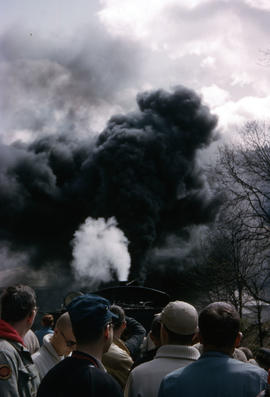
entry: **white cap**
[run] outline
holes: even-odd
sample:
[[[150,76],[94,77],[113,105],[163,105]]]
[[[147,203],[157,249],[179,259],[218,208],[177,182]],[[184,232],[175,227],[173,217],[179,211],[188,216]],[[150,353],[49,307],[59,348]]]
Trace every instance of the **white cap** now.
[[[171,331],[177,334],[182,335],[191,335],[195,333],[198,329],[198,314],[196,309],[191,305],[185,302],[181,301],[175,301],[169,303],[163,310],[161,313],[161,322]]]

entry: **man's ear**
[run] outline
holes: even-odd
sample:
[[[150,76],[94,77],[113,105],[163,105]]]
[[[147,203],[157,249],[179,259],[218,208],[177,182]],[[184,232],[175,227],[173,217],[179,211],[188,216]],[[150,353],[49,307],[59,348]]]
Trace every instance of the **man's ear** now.
[[[124,331],[125,330],[127,325],[125,320],[124,320],[121,325],[122,331]]]
[[[54,333],[55,335],[59,334],[59,329],[55,327],[54,329]]]
[[[241,332],[238,332],[238,333],[235,340],[235,346],[233,347],[238,348],[240,346],[243,335]]]
[[[109,324],[107,324],[104,330],[104,336],[106,340],[109,339],[110,335],[110,329],[111,325]]]
[[[32,324],[34,321],[36,314],[36,312],[34,308],[29,314],[27,317],[27,323],[32,325]]]

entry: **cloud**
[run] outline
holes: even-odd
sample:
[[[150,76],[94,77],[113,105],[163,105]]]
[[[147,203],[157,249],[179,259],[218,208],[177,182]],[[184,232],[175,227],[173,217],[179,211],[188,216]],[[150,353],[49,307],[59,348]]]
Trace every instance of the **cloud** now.
[[[117,100],[119,93],[129,88],[130,82],[139,77],[140,70],[139,59],[139,52],[132,42],[119,38],[114,39],[109,36],[99,23],[95,23],[92,27],[81,31],[78,37],[74,34],[68,43],[60,39],[45,39],[39,36],[30,37],[27,31],[19,27],[15,32],[10,30],[0,37],[1,56],[0,61],[0,79],[2,94],[0,104],[0,113],[2,117],[1,134],[2,139],[6,142],[14,141],[20,135],[20,131],[24,131],[22,137],[33,138],[39,135],[66,133],[84,136],[93,133],[98,129],[104,127],[106,119],[113,113],[121,109],[121,100]],[[87,40],[90,34],[91,41]]]
[[[227,140],[233,139],[234,135],[237,134],[237,130],[242,126],[248,121],[253,120],[269,120],[270,96],[260,98],[251,96],[242,98],[238,101],[234,101],[230,100],[221,105],[214,108],[215,113],[219,116],[219,124],[223,129],[225,136]]]
[[[224,104],[229,100],[230,96],[229,92],[221,88],[214,84],[208,87],[202,87],[201,92],[206,103],[212,108],[223,105]]]

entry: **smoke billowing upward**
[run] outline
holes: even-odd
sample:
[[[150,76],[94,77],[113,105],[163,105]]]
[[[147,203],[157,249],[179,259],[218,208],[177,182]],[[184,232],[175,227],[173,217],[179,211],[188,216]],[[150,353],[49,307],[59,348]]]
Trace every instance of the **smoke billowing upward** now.
[[[74,271],[75,278],[82,284],[91,284],[94,286],[95,283],[107,282],[114,278],[124,281],[128,279],[128,273],[130,265],[130,257],[128,251],[128,241],[121,230],[117,226],[117,221],[113,218],[109,218],[107,222],[101,218],[95,220],[88,217],[84,224],[76,231],[73,242],[73,256],[72,267]]]
[[[130,242],[129,248],[132,256],[132,274],[136,276],[139,268],[138,264],[142,264],[146,258],[146,253],[161,237],[171,233],[180,233],[187,226],[206,223],[212,219],[219,201],[208,196],[207,184],[202,172],[197,165],[196,156],[198,150],[208,146],[215,137],[216,117],[210,114],[209,109],[201,103],[200,98],[192,91],[183,87],[179,87],[171,93],[161,90],[139,94],[137,100],[140,111],[129,115],[112,117],[107,127],[99,137],[92,161],[91,168],[95,169],[95,174],[97,190],[94,199],[95,216],[116,217],[122,229]]]
[[[133,113],[115,116],[110,119],[104,131],[96,138],[91,137],[87,140],[76,139],[69,134],[64,134],[40,138],[29,144],[17,143],[0,146],[0,237],[3,242],[7,242],[13,251],[28,252],[33,267],[42,267],[54,261],[61,262],[63,266],[69,266],[72,259],[72,241],[75,233],[88,217],[109,219],[115,217],[120,228],[130,243],[129,248],[131,256],[131,277],[139,275],[146,259],[148,250],[169,233],[181,233],[185,227],[207,223],[213,218],[219,201],[210,195],[206,178],[197,163],[197,152],[208,146],[216,137],[215,131],[217,120],[194,92],[184,87],[178,87],[172,93],[161,90],[139,94],[137,98],[139,110]]]

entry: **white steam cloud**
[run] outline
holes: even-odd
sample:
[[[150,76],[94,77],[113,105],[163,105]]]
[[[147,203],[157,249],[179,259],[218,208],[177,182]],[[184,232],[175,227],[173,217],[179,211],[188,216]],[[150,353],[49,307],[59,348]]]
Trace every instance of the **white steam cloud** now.
[[[122,281],[127,279],[130,266],[130,256],[128,250],[128,240],[123,233],[117,226],[117,222],[114,217],[108,218],[107,223],[103,217],[96,220],[89,217],[86,220],[75,233],[72,243],[73,247],[73,257],[72,266],[74,273],[76,279],[81,282],[86,282],[94,285],[103,282],[109,282],[114,274]]]

